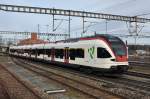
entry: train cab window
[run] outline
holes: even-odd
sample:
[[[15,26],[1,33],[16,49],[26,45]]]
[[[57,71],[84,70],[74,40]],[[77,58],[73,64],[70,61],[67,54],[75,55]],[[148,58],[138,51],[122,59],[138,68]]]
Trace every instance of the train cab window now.
[[[110,58],[111,56],[109,52],[104,48],[102,48],[98,47],[97,50],[97,58]]]
[[[84,58],[84,49],[76,49],[76,57],[80,58]]]
[[[69,52],[70,60],[75,60],[76,54],[76,50],[74,49],[70,49]]]

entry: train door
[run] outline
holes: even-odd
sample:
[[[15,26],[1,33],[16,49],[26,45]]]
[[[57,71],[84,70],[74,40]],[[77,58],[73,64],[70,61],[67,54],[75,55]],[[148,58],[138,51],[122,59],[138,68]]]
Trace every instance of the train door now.
[[[31,50],[32,52],[31,47],[29,51],[30,59],[31,57]]]
[[[37,47],[35,50],[35,58],[37,59],[38,54]]]
[[[65,63],[69,63],[69,48],[67,46],[64,50],[64,61]]]
[[[55,55],[55,49],[53,47],[51,50],[51,61],[54,61]]]

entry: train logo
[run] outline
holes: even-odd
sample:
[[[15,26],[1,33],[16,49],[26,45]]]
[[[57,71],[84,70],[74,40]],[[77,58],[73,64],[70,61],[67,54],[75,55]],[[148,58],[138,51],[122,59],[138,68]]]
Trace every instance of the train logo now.
[[[91,59],[95,58],[94,57],[95,49],[94,45],[93,47],[89,48],[88,51],[89,54]]]

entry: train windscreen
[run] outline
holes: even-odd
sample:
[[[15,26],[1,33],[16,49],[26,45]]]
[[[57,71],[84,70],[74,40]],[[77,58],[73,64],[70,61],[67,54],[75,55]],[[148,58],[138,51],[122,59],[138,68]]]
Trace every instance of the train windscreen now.
[[[113,51],[114,51],[115,55],[120,56],[122,56],[126,55],[126,48],[124,42],[123,44],[123,40],[122,42],[119,38],[116,37],[110,36],[106,38],[108,38],[108,42],[109,41]]]

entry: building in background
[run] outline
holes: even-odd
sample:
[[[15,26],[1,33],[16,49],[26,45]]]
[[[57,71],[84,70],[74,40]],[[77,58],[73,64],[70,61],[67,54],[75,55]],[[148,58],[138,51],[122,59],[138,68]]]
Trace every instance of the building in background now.
[[[24,40],[20,40],[20,42],[16,45],[23,45],[36,44],[47,43],[49,42],[39,39],[38,38],[37,33],[31,33],[31,38],[25,39]]]

